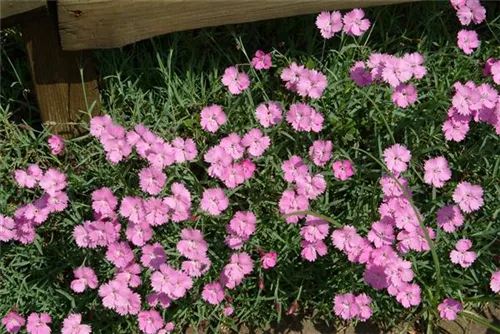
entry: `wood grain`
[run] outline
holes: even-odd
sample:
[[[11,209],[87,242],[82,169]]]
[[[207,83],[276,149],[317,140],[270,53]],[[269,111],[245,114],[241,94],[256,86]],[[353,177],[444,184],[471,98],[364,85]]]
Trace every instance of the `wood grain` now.
[[[97,83],[97,76],[93,67],[90,52],[76,51],[62,51],[60,47],[55,18],[46,15],[33,21],[25,22],[21,25],[22,34],[25,41],[31,72],[42,120],[45,124],[51,126],[52,132],[57,133],[67,138],[80,134],[82,130],[78,123],[84,121],[84,115],[81,111],[87,111],[87,105],[90,106],[95,100],[97,104],[93,110],[94,115],[99,109],[99,95]],[[83,66],[83,85],[79,68]]]
[[[319,12],[323,10],[342,9],[408,2],[408,0],[162,0],[139,1],[135,0],[58,0],[58,13],[60,36],[63,49],[68,50],[74,50],[118,47],[166,33],[210,26],[247,22]]]
[[[23,14],[23,13],[42,8],[46,6],[47,0],[0,0],[0,18],[3,19],[16,15]]]

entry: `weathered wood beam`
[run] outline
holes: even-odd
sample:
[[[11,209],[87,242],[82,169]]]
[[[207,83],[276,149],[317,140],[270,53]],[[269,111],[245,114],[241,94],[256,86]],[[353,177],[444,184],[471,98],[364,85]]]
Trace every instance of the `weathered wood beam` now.
[[[210,26],[247,22],[319,12],[323,10],[341,9],[363,7],[408,2],[413,0],[152,0],[146,1],[124,0],[58,0],[58,9],[59,29],[63,50],[75,50],[118,47],[166,33]]]
[[[22,14],[27,12],[45,7],[47,0],[32,0],[28,1],[16,0],[0,0],[0,19],[4,19],[12,16]]]

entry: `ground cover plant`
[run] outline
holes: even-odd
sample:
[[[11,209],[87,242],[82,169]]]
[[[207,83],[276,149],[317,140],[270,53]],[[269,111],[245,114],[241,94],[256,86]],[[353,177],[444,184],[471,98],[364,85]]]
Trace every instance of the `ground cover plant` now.
[[[456,1],[412,4],[332,13],[173,34],[118,49],[94,53],[101,75],[102,115],[82,124],[90,133],[68,141],[50,135],[50,124],[40,126],[29,92],[27,65],[20,57],[19,35],[13,30],[3,34],[0,130],[0,242],[1,260],[0,312],[4,331],[83,333],[163,333],[191,328],[211,332],[235,331],[242,323],[257,329],[298,311],[340,327],[347,322],[373,321],[385,332],[392,328],[404,332],[410,327],[433,333],[437,321],[466,317],[498,331],[478,315],[485,306],[498,304],[500,256],[500,158],[499,139],[500,7],[494,2]]]

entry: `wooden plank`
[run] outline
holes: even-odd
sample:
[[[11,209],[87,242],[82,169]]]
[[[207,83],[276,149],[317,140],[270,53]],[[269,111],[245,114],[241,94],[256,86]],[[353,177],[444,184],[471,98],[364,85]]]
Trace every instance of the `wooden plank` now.
[[[87,111],[89,106],[95,101],[96,105],[92,111],[94,115],[99,111],[99,95],[97,83],[97,76],[91,60],[91,55],[89,51],[63,51],[60,47],[56,19],[48,15],[44,15],[36,20],[22,23],[21,27],[26,46],[33,81],[41,115],[42,121],[51,127],[51,131],[67,138],[80,134],[82,130],[77,123],[85,120],[84,114],[79,111]],[[79,68],[83,66],[83,85]]]
[[[46,0],[21,1],[13,0],[0,0],[0,27],[3,29],[8,28],[12,26],[16,26],[29,21],[35,20],[39,17],[47,15],[47,6],[48,4]]]
[[[210,26],[248,22],[304,14],[317,13],[323,10],[341,9],[362,7],[407,2],[412,0],[403,0],[162,0],[139,1],[131,0],[58,0],[58,16],[61,41],[64,50],[75,50],[101,48],[114,48],[166,33]]]

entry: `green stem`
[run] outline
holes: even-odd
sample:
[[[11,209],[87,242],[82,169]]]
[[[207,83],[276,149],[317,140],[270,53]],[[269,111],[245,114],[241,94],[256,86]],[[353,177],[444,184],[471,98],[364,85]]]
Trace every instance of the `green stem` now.
[[[343,228],[344,226],[338,222],[324,215],[312,211],[306,210],[302,210],[304,211],[298,211],[282,215],[283,220],[284,219],[291,216],[300,215],[310,215],[324,220],[339,228]]]
[[[490,321],[475,313],[467,310],[463,310],[458,314],[463,317],[468,319],[480,325],[488,328],[494,331],[495,332],[500,333],[500,327],[493,325]]]
[[[375,157],[370,153],[362,149],[358,148],[353,148],[365,154],[371,158],[381,166],[385,171],[397,184],[403,192],[405,197],[409,202],[416,216],[420,226],[423,231],[426,240],[430,248],[436,272],[437,280],[436,291],[434,300],[434,304],[436,304],[440,297],[439,290],[442,285],[442,280],[440,268],[440,264],[438,258],[433,241],[432,241],[426,228],[424,224],[421,216],[412,199],[410,195],[406,189],[399,181],[387,168],[380,160]]]
[[[374,107],[379,113],[382,118],[383,121],[390,137],[393,143],[397,143],[396,142],[391,129],[384,115],[375,102],[369,97],[367,93],[366,93],[362,90],[359,91],[372,103]]]

